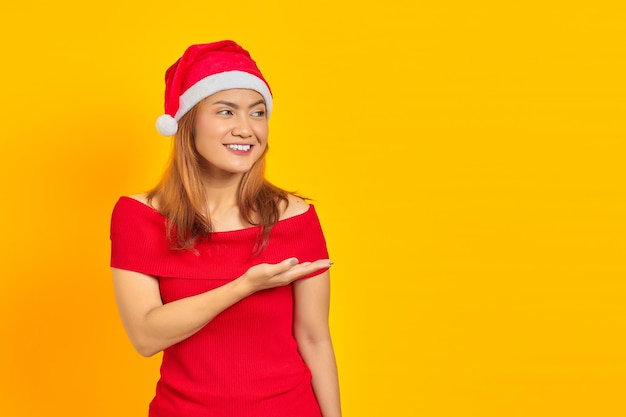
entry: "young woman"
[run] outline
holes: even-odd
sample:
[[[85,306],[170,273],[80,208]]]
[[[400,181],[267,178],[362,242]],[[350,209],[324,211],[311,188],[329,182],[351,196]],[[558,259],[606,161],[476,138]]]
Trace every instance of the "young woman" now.
[[[336,365],[328,325],[330,262],[322,231],[313,205],[268,183],[264,178],[265,155],[268,144],[268,120],[272,107],[271,90],[248,52],[230,40],[208,44],[192,45],[166,73],[165,114],[157,120],[157,128],[163,135],[175,135],[171,161],[160,183],[146,194],[120,198],[113,211],[111,228],[113,280],[119,311],[130,340],[141,354],[147,356],[163,351],[161,374],[149,412],[150,417],[337,417],[341,415]]]

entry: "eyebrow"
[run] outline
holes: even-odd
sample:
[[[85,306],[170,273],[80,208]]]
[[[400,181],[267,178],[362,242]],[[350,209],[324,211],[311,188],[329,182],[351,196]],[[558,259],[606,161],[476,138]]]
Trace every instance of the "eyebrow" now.
[[[231,107],[235,109],[239,109],[241,107],[235,103],[227,101],[221,100],[213,103],[213,105],[220,104],[225,105]],[[260,104],[265,104],[265,103],[264,99],[260,99],[249,106],[249,108],[252,108]]]

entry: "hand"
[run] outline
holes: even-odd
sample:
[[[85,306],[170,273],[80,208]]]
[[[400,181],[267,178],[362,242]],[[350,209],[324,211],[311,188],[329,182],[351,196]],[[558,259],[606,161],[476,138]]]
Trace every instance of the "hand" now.
[[[250,290],[252,293],[262,290],[287,285],[299,278],[308,275],[324,268],[329,268],[333,262],[327,259],[322,259],[311,262],[307,262],[299,263],[298,258],[289,258],[277,264],[270,264],[266,263],[253,266],[243,275],[240,278]]]

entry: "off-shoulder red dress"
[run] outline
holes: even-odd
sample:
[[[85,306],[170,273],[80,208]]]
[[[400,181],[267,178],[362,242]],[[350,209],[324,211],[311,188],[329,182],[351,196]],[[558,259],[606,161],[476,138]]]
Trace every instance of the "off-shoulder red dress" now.
[[[311,386],[311,373],[299,354],[297,343],[293,336],[293,299],[291,285],[255,293],[222,312],[193,336],[164,350],[160,377],[149,410],[149,417],[320,417],[321,413]],[[314,206],[310,206],[305,213],[279,221],[272,230],[267,247],[258,255],[252,256],[260,226],[233,231],[212,233],[210,237],[197,244],[197,252],[171,250],[165,237],[165,219],[158,211],[130,197],[120,197],[113,211],[111,225],[111,266],[150,275],[158,279],[162,300],[166,303],[214,289],[242,275],[253,265],[261,263],[276,263],[290,257],[296,257],[302,262],[328,258],[326,244]]]

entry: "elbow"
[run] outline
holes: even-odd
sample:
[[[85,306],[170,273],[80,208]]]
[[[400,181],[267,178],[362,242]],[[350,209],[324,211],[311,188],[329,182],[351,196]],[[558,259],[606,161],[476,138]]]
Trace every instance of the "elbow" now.
[[[320,345],[331,343],[331,336],[329,326],[325,323],[316,326],[310,325],[305,325],[302,323],[297,323],[294,327],[294,336],[299,345],[307,345],[311,346]]]
[[[332,342],[331,337],[329,332],[323,332],[318,334],[302,333],[296,333],[295,338],[298,344],[302,348],[318,348],[321,346],[332,346]]]
[[[146,358],[152,357],[156,354],[162,350],[152,348],[147,346],[139,346],[135,345],[135,348],[138,353],[142,356]]]
[[[148,358],[153,356],[163,350],[157,345],[146,338],[134,336],[136,337],[130,337],[132,345],[139,354],[144,357]]]

